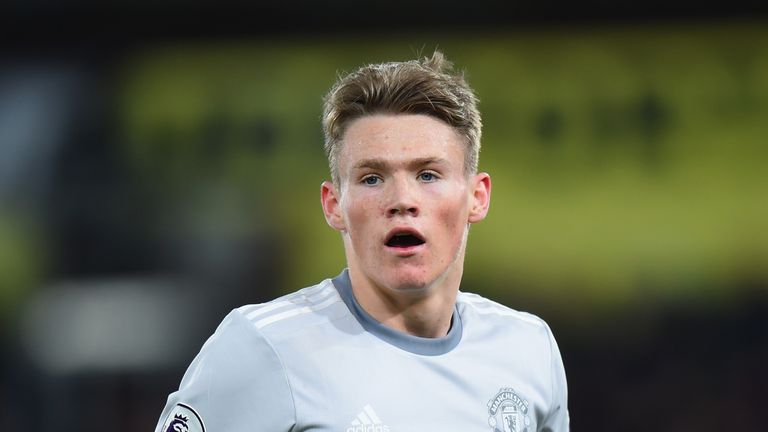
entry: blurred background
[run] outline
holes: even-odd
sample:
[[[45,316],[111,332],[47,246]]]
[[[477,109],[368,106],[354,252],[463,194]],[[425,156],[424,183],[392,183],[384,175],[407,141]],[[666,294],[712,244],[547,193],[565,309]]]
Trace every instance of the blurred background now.
[[[493,206],[488,219],[472,228],[463,288],[546,318],[558,338],[569,380],[573,431],[763,430],[768,382],[768,50],[768,8],[739,1],[691,7],[651,1],[633,7],[600,1],[503,4],[489,1],[362,4],[346,0],[322,2],[148,1],[102,3],[84,0],[59,2],[11,0],[0,5],[0,298],[0,428],[4,431],[152,431],[167,397],[206,338],[229,310],[242,304],[261,302],[336,275],[345,266],[340,238],[323,222],[318,187],[328,177],[320,126],[321,99],[338,74],[371,62],[407,60],[439,48],[466,74],[480,98],[485,127],[480,167],[494,176]]]

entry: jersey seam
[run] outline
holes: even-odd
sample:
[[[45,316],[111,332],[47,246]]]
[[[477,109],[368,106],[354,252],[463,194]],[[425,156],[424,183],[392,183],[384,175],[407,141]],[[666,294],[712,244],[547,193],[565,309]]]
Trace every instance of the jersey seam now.
[[[323,290],[323,286],[328,280],[328,278],[315,285],[308,286],[292,292],[284,294],[269,301],[261,303],[256,303],[243,305],[237,308],[244,315],[247,320],[253,320],[247,316],[250,312],[255,312],[259,310],[263,307],[278,302],[289,302],[295,298],[308,297],[317,294],[317,293],[307,294],[307,291],[317,289],[318,293]],[[246,313],[241,310],[249,307],[249,311]]]
[[[510,313],[506,315],[499,313],[494,314],[498,316],[507,316],[513,318],[514,320],[540,327],[542,326],[542,320],[534,315],[510,308],[502,304],[486,298],[478,296],[480,301],[473,301],[466,299],[460,302],[468,306],[477,312],[482,314],[481,310],[478,306],[482,304],[487,304],[502,311],[509,311]]]
[[[263,329],[278,323],[291,320],[297,319],[305,315],[334,306],[338,302],[343,301],[335,290],[331,289],[332,295],[325,298],[320,302],[311,302],[307,301],[300,304],[295,304],[291,307],[276,314],[266,314],[262,317],[257,318],[250,318],[241,312],[245,319],[258,330],[261,332]],[[310,310],[294,315],[282,318],[276,321],[271,322],[259,327],[257,324],[262,321],[283,313],[300,309],[302,308],[310,308]],[[312,307],[329,300],[335,296],[337,297],[335,301],[319,309],[315,310],[311,309]],[[317,294],[329,287],[326,286],[319,290]],[[267,305],[272,302],[266,303],[264,304]]]
[[[290,395],[293,412],[293,425],[291,426],[291,430],[295,429],[298,423],[297,405],[290,379],[287,373],[287,369],[284,362],[279,353],[272,343],[264,333],[254,326],[252,322],[247,318],[246,318],[242,312],[238,311],[239,315],[243,318],[264,341],[276,357],[278,361]]]
[[[266,326],[262,329],[257,328],[252,322],[250,323],[266,340],[268,331],[272,336],[268,336],[278,342],[289,339],[294,335],[298,333],[302,333],[309,329],[333,323],[341,319],[347,318],[346,314],[334,317],[328,317],[321,321],[315,322],[303,323],[292,330],[282,329],[278,331],[271,329],[264,331],[269,326]],[[327,307],[333,307],[337,305],[337,303],[344,303],[340,300]]]

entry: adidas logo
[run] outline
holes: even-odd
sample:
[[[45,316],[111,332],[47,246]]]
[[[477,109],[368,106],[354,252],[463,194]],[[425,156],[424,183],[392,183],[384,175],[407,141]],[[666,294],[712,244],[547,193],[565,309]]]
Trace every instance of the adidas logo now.
[[[346,428],[345,432],[390,432],[389,426],[382,424],[382,422],[369,403],[363,409],[350,423],[350,425]]]

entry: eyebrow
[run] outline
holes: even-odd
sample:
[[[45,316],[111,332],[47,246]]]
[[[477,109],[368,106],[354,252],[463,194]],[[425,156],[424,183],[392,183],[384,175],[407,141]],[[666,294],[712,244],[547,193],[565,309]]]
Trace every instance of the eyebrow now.
[[[412,169],[434,164],[444,165],[449,163],[446,159],[435,157],[427,157],[423,158],[417,158],[406,162],[407,166]],[[377,158],[373,158],[371,159],[364,159],[355,164],[353,168],[358,169],[364,169],[366,168],[378,170],[382,170],[391,164],[383,159]]]

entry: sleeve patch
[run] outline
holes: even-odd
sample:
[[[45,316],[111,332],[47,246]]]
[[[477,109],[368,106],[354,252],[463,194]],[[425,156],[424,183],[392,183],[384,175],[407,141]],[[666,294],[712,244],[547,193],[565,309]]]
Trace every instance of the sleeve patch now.
[[[184,404],[178,403],[171,411],[163,424],[161,431],[164,432],[205,432],[205,428],[202,419],[192,407]]]

